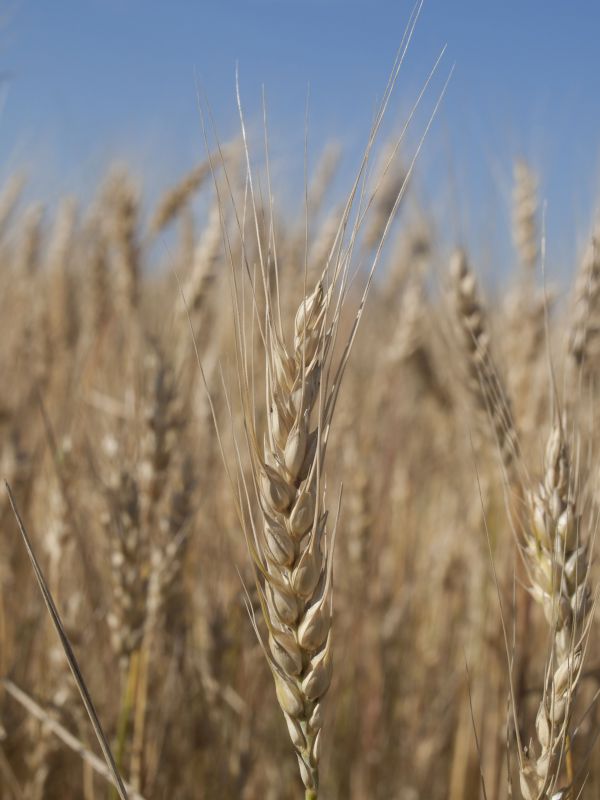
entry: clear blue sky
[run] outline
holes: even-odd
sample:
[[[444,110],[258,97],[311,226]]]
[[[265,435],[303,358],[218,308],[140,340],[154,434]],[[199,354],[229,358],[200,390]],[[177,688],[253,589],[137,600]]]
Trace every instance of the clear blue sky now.
[[[0,68],[9,76],[0,121],[1,172],[26,163],[38,194],[52,202],[61,192],[89,190],[111,157],[124,156],[145,172],[149,193],[158,191],[201,157],[204,151],[196,98],[197,80],[203,86],[224,139],[236,131],[234,72],[239,61],[243,96],[250,119],[259,120],[261,84],[266,88],[276,153],[301,166],[305,101],[310,83],[310,134],[315,159],[321,143],[334,136],[347,145],[350,160],[355,157],[385,81],[413,3],[400,0],[83,0],[9,0],[0,5]],[[543,191],[548,203],[550,261],[562,263],[587,229],[598,187],[600,143],[600,4],[593,0],[427,0],[400,83],[391,120],[400,121],[444,43],[449,45],[443,73],[456,63],[451,85],[420,163],[423,198],[482,251],[507,234],[504,207],[509,200],[512,157],[524,153],[543,174]]]

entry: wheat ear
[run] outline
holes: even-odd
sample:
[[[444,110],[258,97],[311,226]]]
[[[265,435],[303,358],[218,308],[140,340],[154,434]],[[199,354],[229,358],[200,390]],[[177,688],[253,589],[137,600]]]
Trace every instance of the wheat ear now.
[[[538,260],[539,250],[536,221],[538,209],[537,186],[537,178],[534,172],[524,160],[520,159],[516,161],[514,168],[513,203],[513,240],[522,264],[530,273],[534,270]]]
[[[468,387],[476,405],[490,420],[502,463],[507,472],[511,471],[518,452],[518,440],[508,396],[497,370],[491,353],[490,338],[475,276],[469,267],[464,251],[458,249],[452,256],[450,270],[455,318],[464,350]]]
[[[576,489],[572,480],[570,460],[562,423],[555,422],[546,446],[544,478],[537,489],[529,494],[530,523],[524,531],[522,550],[531,581],[530,593],[542,607],[552,634],[552,647],[546,671],[545,688],[536,719],[537,750],[529,747],[521,764],[520,783],[524,800],[538,800],[553,796],[567,742],[571,710],[581,671],[586,623],[591,605],[588,577],[589,565],[588,543],[582,535],[581,519],[576,502]]]
[[[590,354],[590,345],[598,334],[598,301],[600,293],[600,248],[596,234],[589,242],[584,255],[580,270],[576,279],[574,308],[568,336],[568,352],[577,369],[586,369]]]
[[[257,532],[255,558],[262,579],[260,591],[263,611],[269,632],[268,643],[269,661],[275,681],[277,698],[284,714],[308,797],[317,797],[318,770],[322,720],[321,703],[330,683],[332,667],[331,637],[332,544],[327,535],[321,470],[326,436],[321,420],[310,430],[311,415],[318,399],[323,367],[323,348],[325,334],[326,294],[320,282],[313,293],[303,301],[296,313],[294,343],[290,352],[274,331],[270,332],[267,371],[267,391],[269,406],[266,437],[262,449],[257,442],[253,466],[262,519],[262,531]]]

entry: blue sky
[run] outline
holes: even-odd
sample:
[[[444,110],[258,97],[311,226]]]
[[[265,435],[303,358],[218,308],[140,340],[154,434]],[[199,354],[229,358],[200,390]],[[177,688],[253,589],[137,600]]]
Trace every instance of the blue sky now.
[[[199,84],[207,96],[223,139],[237,131],[234,85],[235,64],[239,62],[243,98],[250,122],[260,120],[260,94],[263,83],[267,94],[274,152],[282,173],[301,167],[307,88],[310,84],[310,143],[313,162],[326,139],[336,137],[347,147],[347,169],[355,161],[413,4],[383,0],[113,0],[9,0],[0,6],[0,70],[8,76],[0,121],[1,172],[28,164],[33,189],[50,203],[65,191],[89,191],[112,157],[126,157],[143,173],[151,196],[191,166],[204,152],[196,93]],[[426,0],[390,115],[390,126],[399,125],[444,43],[448,48],[440,78],[455,64],[451,85],[419,163],[419,186],[424,202],[483,254],[509,237],[507,213],[513,156],[524,154],[543,175],[542,190],[547,202],[549,261],[567,270],[571,252],[587,232],[598,188],[600,143],[600,49],[597,44],[600,4],[591,0],[497,0]],[[422,117],[414,128],[413,143],[424,122]]]

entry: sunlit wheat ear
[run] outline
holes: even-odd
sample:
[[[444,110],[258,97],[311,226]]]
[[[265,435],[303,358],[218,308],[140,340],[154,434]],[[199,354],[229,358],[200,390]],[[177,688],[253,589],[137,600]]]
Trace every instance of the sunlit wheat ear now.
[[[459,333],[463,349],[468,388],[478,409],[489,418],[503,465],[508,474],[512,474],[514,465],[519,455],[517,434],[513,419],[508,395],[494,363],[490,347],[490,339],[483,307],[479,295],[476,279],[468,264],[465,253],[461,250],[457,250],[452,257],[450,267],[451,288],[454,311],[454,320]]]
[[[111,635],[111,644],[125,672],[131,656],[138,647],[141,640],[145,618],[148,581],[149,547],[147,532],[141,527],[139,490],[136,482],[129,472],[118,463],[117,457],[124,455],[114,452],[114,470],[111,475],[108,496],[108,510],[101,519],[110,538],[111,552],[111,571],[113,586],[113,604],[107,619]]]
[[[145,391],[140,403],[142,422],[136,468],[125,462],[129,454],[112,438],[108,437],[104,443],[110,466],[107,495],[107,510],[102,518],[111,542],[111,567],[113,583],[113,607],[108,619],[113,647],[123,667],[127,666],[132,655],[139,647],[143,634],[147,611],[148,586],[153,547],[160,553],[159,538],[160,507],[168,484],[169,470],[181,421],[173,376],[158,347],[149,346],[145,359]]]
[[[391,141],[383,150],[376,172],[376,178],[377,188],[372,213],[364,231],[364,243],[369,248],[376,247],[380,241],[399,196],[404,190],[408,175],[407,171],[400,162],[397,150],[398,144]]]
[[[150,233],[154,235],[158,234],[175,220],[196,194],[213,175],[213,171],[219,155],[227,162],[231,159],[235,159],[240,149],[238,141],[220,147],[220,154],[213,153],[205,160],[199,164],[186,175],[175,185],[166,192],[159,202],[150,222]]]
[[[571,712],[581,672],[591,602],[588,539],[577,504],[577,493],[564,432],[564,425],[557,421],[552,428],[546,447],[544,476],[542,482],[528,496],[529,516],[523,530],[521,547],[530,578],[530,592],[542,608],[552,635],[552,647],[546,670],[544,692],[536,719],[537,748],[531,745],[522,763],[521,774],[521,788],[525,800],[551,797],[559,778],[568,735]]]
[[[100,218],[96,214],[87,222],[85,234],[85,251],[87,258],[88,268],[86,290],[86,312],[84,321],[90,328],[90,333],[95,337],[99,336],[104,330],[111,316],[111,292],[106,234],[103,229]]]
[[[430,266],[430,262],[433,250],[434,234],[429,222],[424,216],[419,215],[416,220],[410,222],[407,228],[402,228],[392,245],[385,282],[387,292],[390,297],[396,298],[407,282],[410,283],[410,277],[419,276],[422,281]]]
[[[241,264],[236,267],[226,230],[224,234],[229,261],[235,324],[236,368],[244,434],[252,468],[249,479],[234,428],[237,476],[230,472],[214,410],[213,415],[227,472],[236,494],[236,509],[253,562],[258,596],[268,635],[264,642],[253,617],[254,624],[274,678],[276,693],[296,753],[307,800],[318,798],[323,718],[322,705],[332,677],[332,617],[333,555],[336,526],[330,531],[325,498],[324,465],[331,424],[342,381],[389,226],[401,200],[405,179],[386,199],[388,211],[380,230],[369,267],[363,274],[363,284],[344,336],[339,336],[341,318],[351,300],[349,285],[353,276],[353,253],[367,213],[373,206],[378,194],[367,192],[364,179],[370,157],[422,3],[418,4],[410,21],[371,131],[362,161],[342,212],[335,239],[316,283],[311,284],[305,269],[303,293],[298,299],[293,320],[283,312],[282,300],[289,287],[281,285],[288,265],[279,265],[270,179],[267,173],[268,203],[255,187],[238,85],[238,103],[246,163],[246,186],[243,211],[234,207],[234,217],[242,242]],[[412,162],[411,169],[441,100],[439,96]],[[264,388],[257,362],[264,357]],[[256,261],[247,257],[256,248]]]
[[[151,233],[157,234],[171,223],[181,212],[194,195],[211,175],[210,161],[206,160],[191,171],[177,184],[166,192],[156,209],[150,225]]]
[[[537,227],[538,201],[537,194],[537,178],[534,172],[524,160],[520,159],[516,161],[514,168],[513,203],[513,240],[522,265],[527,269],[530,277],[537,264],[539,253],[539,245]]]
[[[109,176],[104,193],[104,201],[107,214],[107,229],[114,255],[114,263],[116,300],[123,313],[128,314],[138,309],[140,286],[140,251],[138,225],[139,219],[140,191],[130,174],[123,167],[115,167]]]
[[[54,358],[54,350],[49,311],[47,277],[40,268],[42,258],[44,239],[44,210],[41,205],[35,204],[28,207],[23,215],[19,233],[19,246],[15,258],[15,280],[18,288],[19,302],[22,306],[23,329],[21,346],[23,354],[30,368],[30,373],[34,383],[43,387],[51,377]]]
[[[316,217],[320,210],[328,190],[334,178],[339,165],[341,154],[341,146],[336,142],[330,142],[325,148],[317,164],[308,189],[307,196],[308,211],[309,215]]]
[[[182,423],[181,410],[179,406],[174,375],[159,346],[151,342],[144,360],[146,379],[145,393],[140,402],[143,427],[139,445],[137,485],[139,492],[139,503],[141,524],[149,538],[153,535],[157,522],[158,508],[164,495],[168,481],[169,467],[176,447],[178,434]]]
[[[402,296],[397,326],[391,344],[387,347],[386,360],[391,368],[404,363],[413,371],[424,393],[431,395],[442,408],[448,408],[450,399],[436,365],[431,345],[431,339],[428,335],[431,323],[428,318],[427,303],[422,276],[410,280]]]
[[[599,229],[594,234],[587,246],[575,284],[574,305],[568,333],[568,352],[575,368],[585,375],[589,368],[590,355],[600,328],[598,301],[600,293],[600,244],[598,240]]]
[[[167,605],[181,591],[182,569],[188,540],[189,526],[193,504],[193,493],[196,485],[189,458],[179,463],[174,471],[175,478],[170,488],[167,513],[160,521],[151,556],[151,573],[148,590],[148,611],[146,626],[157,624]]]
[[[219,260],[223,254],[222,214],[218,202],[215,201],[211,208],[206,225],[194,249],[193,258],[190,271],[183,285],[178,310],[182,318],[186,318],[189,312],[192,316],[192,321],[203,305],[210,287],[214,283]]]
[[[282,259],[292,263],[296,261],[302,266],[305,260],[308,264],[310,285],[314,285],[320,275],[329,254],[337,233],[341,216],[341,210],[335,210],[319,223],[315,238],[315,227],[325,198],[337,171],[341,154],[341,146],[335,142],[330,142],[323,151],[316,165],[305,193],[303,210],[295,226],[288,237]],[[302,278],[302,271],[298,272]]]
[[[335,245],[338,234],[342,210],[340,207],[334,207],[324,219],[309,249],[308,256],[308,276],[309,285],[314,285],[318,279],[323,269],[323,264],[326,264],[331,254],[335,249]]]
[[[320,283],[300,305],[294,321],[293,344],[288,348],[273,326],[267,329],[267,397],[269,405],[264,441],[261,446],[252,417],[246,416],[246,425],[251,426],[252,468],[260,515],[248,541],[260,578],[261,603],[268,630],[268,652],[277,694],[298,759],[302,779],[307,791],[317,792],[322,719],[321,703],[329,687],[332,669],[331,638],[332,542],[327,530],[322,470],[330,414],[320,406],[320,391],[328,334],[326,330],[327,294]]]

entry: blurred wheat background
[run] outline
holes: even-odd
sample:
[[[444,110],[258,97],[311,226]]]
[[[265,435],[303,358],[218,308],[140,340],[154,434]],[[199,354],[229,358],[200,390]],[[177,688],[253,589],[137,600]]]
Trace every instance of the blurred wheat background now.
[[[228,63],[228,94],[209,71],[185,88],[199,156],[167,154],[162,165],[107,145],[89,152],[78,174],[81,140],[64,128],[72,159],[47,157],[57,119],[18,152],[17,125],[37,124],[23,105],[32,86],[20,88],[18,67],[29,53],[14,50],[20,35],[33,47],[48,10],[7,14],[5,97],[0,139],[13,141],[0,186],[0,476],[11,489],[0,491],[0,799],[108,798],[262,800],[405,800],[599,797],[600,655],[596,603],[600,440],[595,430],[600,352],[600,247],[593,193],[598,117],[572,121],[573,132],[588,123],[568,178],[546,180],[533,146],[510,144],[485,160],[473,144],[470,165],[452,145],[471,84],[461,78],[461,51],[443,55],[445,11],[405,7],[367,108],[346,115],[348,130],[330,131],[320,115],[323,97],[294,110],[302,132],[286,142],[268,127],[279,97],[247,103],[236,97],[234,57]],[[64,652],[40,592],[15,514],[20,514],[124,784],[114,787]],[[282,26],[286,11],[256,2],[251,13]],[[369,20],[359,67],[381,48]],[[536,20],[528,18],[515,58],[536,39]],[[559,147],[564,130],[541,140],[541,154]],[[328,26],[343,12],[335,1],[323,14]],[[424,56],[411,66],[422,25]],[[465,176],[479,170],[490,182],[477,186]],[[346,110],[353,75],[339,88]],[[360,19],[358,4],[348,4],[349,19]],[[234,46],[221,26],[213,37]],[[551,113],[563,102],[557,83]],[[125,113],[138,126],[135,103]],[[295,69],[291,54],[281,79]]]

